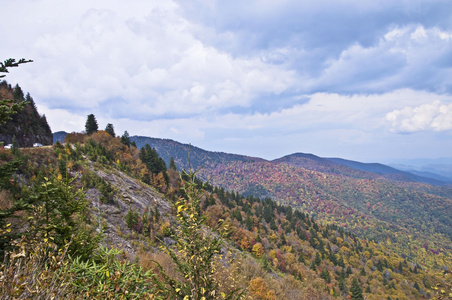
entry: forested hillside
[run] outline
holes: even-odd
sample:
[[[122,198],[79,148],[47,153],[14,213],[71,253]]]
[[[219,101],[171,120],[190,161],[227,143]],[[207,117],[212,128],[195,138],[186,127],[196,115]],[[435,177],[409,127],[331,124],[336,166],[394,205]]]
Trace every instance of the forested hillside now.
[[[434,268],[451,267],[451,248],[452,200],[422,191],[417,188],[405,187],[391,181],[384,180],[360,179],[340,175],[330,174],[294,167],[283,163],[275,164],[267,163],[232,163],[205,169],[207,174],[213,175],[212,182],[228,189],[233,189],[240,192],[253,191],[261,191],[266,195],[270,195],[280,203],[288,204],[309,212],[319,220],[329,224],[335,224],[343,227],[361,236],[384,243],[395,251],[413,259],[418,262],[422,262]]]
[[[272,162],[244,156],[213,153],[163,139],[164,148],[155,148],[147,143],[138,149],[126,133],[117,138],[110,123],[107,131],[100,131],[93,115],[89,114],[85,133],[71,133],[51,147],[0,149],[0,298],[7,299],[304,299],[452,299],[450,263],[450,192],[447,188],[369,176],[362,171],[317,165],[318,159],[296,162]],[[29,108],[32,101],[7,100],[1,100],[0,124],[4,124]],[[7,60],[0,65],[0,72],[27,61]],[[161,157],[159,151],[169,157],[169,164]],[[201,180],[213,176],[210,183]]]
[[[401,256],[390,249],[387,244],[357,237],[346,228],[316,221],[307,210],[297,210],[288,205],[279,204],[273,200],[241,195],[209,184],[204,184],[192,174],[182,176],[173,168],[155,169],[160,159],[150,147],[140,149],[122,144],[119,137],[115,138],[102,130],[89,136],[82,134],[69,134],[65,140],[74,142],[43,149],[23,149],[19,155],[24,159],[13,176],[14,184],[8,188],[8,197],[4,196],[2,211],[7,207],[14,208],[16,217],[10,216],[2,219],[2,242],[8,258],[1,270],[22,279],[14,281],[1,277],[1,295],[43,295],[47,293],[66,298],[107,299],[119,298],[142,299],[194,299],[241,299],[365,299],[422,299],[446,297],[450,291],[450,272],[434,272],[423,264]],[[4,150],[1,154],[2,163],[13,159],[11,150]],[[199,278],[191,270],[205,260],[209,261],[204,265]],[[52,269],[38,281],[30,280],[35,272],[41,274],[45,268]],[[199,297],[193,296],[190,285],[199,279]],[[199,251],[188,260],[183,259],[190,249]],[[184,243],[192,238],[193,248]],[[204,282],[202,272],[211,278]],[[186,239],[179,238],[190,231]]]
[[[12,144],[14,137],[16,140],[19,147],[30,147],[35,143],[40,143],[43,145],[51,145],[53,142],[51,130],[47,122],[45,115],[39,115],[35,102],[29,93],[25,95],[20,86],[16,85],[13,89],[5,80],[0,83],[0,99],[12,101],[7,105],[12,105],[12,103],[20,104],[22,103],[26,106],[0,126],[0,139],[5,145]]]
[[[452,189],[447,185],[432,185],[421,182],[417,176],[413,177],[381,165],[376,166],[379,173],[371,172],[353,168],[330,160],[307,154],[295,154],[273,161],[268,161],[242,156],[208,152],[192,146],[193,166],[203,166],[201,178],[206,179],[212,177],[211,182],[228,190],[234,190],[246,195],[253,195],[257,197],[269,197],[280,203],[290,205],[308,213],[319,221],[343,227],[360,236],[385,244],[396,252],[418,263],[422,263],[434,269],[451,268],[452,229]],[[181,163],[184,151],[188,146],[170,140],[148,139],[162,156],[168,159],[172,156],[179,168],[187,168],[186,164]],[[146,138],[136,138],[137,142]],[[375,166],[360,166],[368,168]]]

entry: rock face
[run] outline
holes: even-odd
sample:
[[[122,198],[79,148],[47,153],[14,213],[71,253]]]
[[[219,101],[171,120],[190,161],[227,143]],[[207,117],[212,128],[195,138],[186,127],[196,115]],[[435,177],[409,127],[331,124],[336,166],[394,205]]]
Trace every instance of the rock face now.
[[[97,217],[99,225],[99,231],[103,223],[104,229],[103,236],[104,238],[102,243],[107,246],[112,246],[118,249],[122,249],[131,256],[135,255],[136,248],[131,243],[131,239],[127,237],[133,233],[126,225],[125,217],[130,207],[141,214],[146,208],[157,209],[163,218],[168,218],[170,214],[171,208],[169,202],[163,198],[161,194],[151,187],[133,178],[118,170],[97,170],[91,166],[92,171],[96,172],[97,175],[112,185],[115,191],[114,200],[114,204],[104,204],[99,201],[101,194],[97,189],[93,188],[87,191],[86,196],[90,203],[90,208]]]
[[[18,103],[22,102],[26,102],[25,107],[10,120],[0,126],[0,142],[4,142],[4,145],[12,143],[14,137],[16,137],[17,142],[20,147],[31,147],[35,143],[40,143],[43,145],[51,145],[53,142],[53,136],[50,128],[47,122],[45,115],[40,116],[33,100],[29,94],[24,98],[23,93],[18,85],[14,88],[7,84],[6,81],[0,82],[0,99],[7,99],[12,100]]]

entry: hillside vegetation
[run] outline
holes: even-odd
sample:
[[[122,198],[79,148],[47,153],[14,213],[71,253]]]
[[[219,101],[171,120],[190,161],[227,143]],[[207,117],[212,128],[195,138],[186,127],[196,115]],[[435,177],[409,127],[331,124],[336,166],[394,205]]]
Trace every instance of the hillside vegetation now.
[[[65,146],[57,144],[52,148],[24,149],[14,155],[10,150],[1,150],[2,166],[15,159],[13,155],[20,156],[21,163],[8,180],[2,195],[2,211],[12,213],[3,215],[1,234],[5,259],[2,267],[1,294],[3,299],[58,297],[62,298],[111,299],[115,298],[142,299],[343,299],[422,299],[447,297],[450,291],[450,272],[435,272],[426,265],[398,255],[387,244],[356,236],[347,228],[314,220],[309,210],[299,210],[269,199],[247,196],[202,182],[192,173],[182,175],[173,167],[160,169],[160,157],[146,147],[141,150],[121,143],[121,139],[100,131],[89,136],[82,134],[68,134]],[[43,274],[38,281],[34,274]]]
[[[166,140],[154,140],[160,147],[146,143],[138,145],[126,132],[117,138],[112,124],[108,124],[105,131],[99,131],[94,115],[89,114],[85,133],[64,134],[64,144],[57,142],[53,147],[20,149],[17,145],[28,146],[26,138],[20,145],[15,137],[12,149],[0,149],[0,299],[289,299],[452,299],[450,264],[450,192],[446,187],[425,186],[414,181],[376,177],[353,169],[319,170],[320,164],[306,160],[302,166],[292,160],[285,162],[270,162],[260,159],[222,153],[213,153]],[[44,117],[38,116],[30,95],[24,96],[18,85],[12,90],[7,84],[0,98],[0,123],[8,135],[31,133],[36,140],[35,121],[12,126],[4,125],[30,112],[46,131],[50,131]],[[9,59],[0,63],[0,73],[7,73],[8,69],[30,61]],[[209,183],[201,180],[212,175],[216,177]],[[420,240],[427,241],[418,247]]]
[[[286,204],[306,212],[324,224],[332,224],[345,228],[361,237],[382,243],[397,253],[417,263],[422,263],[433,270],[452,269],[452,250],[452,188],[448,185],[431,185],[423,182],[417,177],[408,176],[403,172],[378,164],[366,166],[362,164],[347,161],[347,165],[308,154],[295,154],[271,161],[248,157],[208,151],[192,147],[192,165],[204,167],[199,177],[206,179],[212,177],[211,182],[228,190],[233,190],[245,195],[253,195],[257,197],[268,197],[282,204]],[[169,140],[133,137],[138,146],[140,142],[151,142],[165,160],[172,156],[180,168],[186,168],[182,154],[189,146]],[[349,166],[359,164],[361,169],[354,169]],[[364,171],[363,168],[372,169],[380,173]]]
[[[29,93],[25,95],[20,86],[16,85],[13,89],[5,80],[0,83],[0,99],[11,101],[6,105],[10,106],[14,104],[24,105],[24,107],[16,114],[0,126],[0,140],[5,145],[14,143],[12,142],[15,137],[19,147],[30,147],[35,143],[40,143],[43,145],[51,145],[53,141],[52,133],[45,116],[39,114],[33,99]]]

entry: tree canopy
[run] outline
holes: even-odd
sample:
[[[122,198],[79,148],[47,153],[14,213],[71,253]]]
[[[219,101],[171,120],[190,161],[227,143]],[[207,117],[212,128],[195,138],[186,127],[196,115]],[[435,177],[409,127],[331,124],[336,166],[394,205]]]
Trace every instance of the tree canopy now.
[[[91,114],[87,116],[87,120],[85,126],[85,130],[88,135],[94,134],[93,133],[98,131],[98,125],[95,117],[94,114]]]
[[[116,137],[116,134],[115,133],[113,124],[109,123],[108,123],[105,129],[105,131],[109,134],[114,137]]]

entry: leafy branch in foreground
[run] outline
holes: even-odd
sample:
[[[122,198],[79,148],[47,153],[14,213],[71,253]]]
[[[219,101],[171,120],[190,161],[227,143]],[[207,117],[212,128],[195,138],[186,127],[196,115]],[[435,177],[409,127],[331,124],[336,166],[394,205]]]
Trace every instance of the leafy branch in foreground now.
[[[160,292],[165,298],[186,300],[190,299],[197,300],[220,299],[232,299],[237,291],[233,291],[227,295],[219,292],[220,285],[215,276],[216,269],[215,264],[216,259],[221,257],[221,247],[223,243],[223,236],[211,231],[203,226],[207,218],[201,214],[200,202],[204,194],[203,188],[198,189],[198,183],[196,179],[197,170],[195,173],[191,169],[188,173],[183,170],[183,178],[182,192],[183,196],[173,203],[179,225],[175,233],[172,237],[176,242],[174,246],[170,246],[163,244],[164,251],[169,254],[176,266],[177,271],[181,278],[180,280],[171,278],[157,262],[159,273],[161,278],[155,277],[155,284],[160,288]],[[235,298],[237,299],[241,298],[241,293]]]
[[[26,60],[23,58],[18,61],[14,60],[16,59],[9,58],[3,62],[0,62],[0,72],[3,73],[9,73],[8,68],[13,67],[17,67],[21,64],[32,62],[34,61],[30,60]],[[2,78],[6,76],[7,75],[0,75],[0,78]]]

